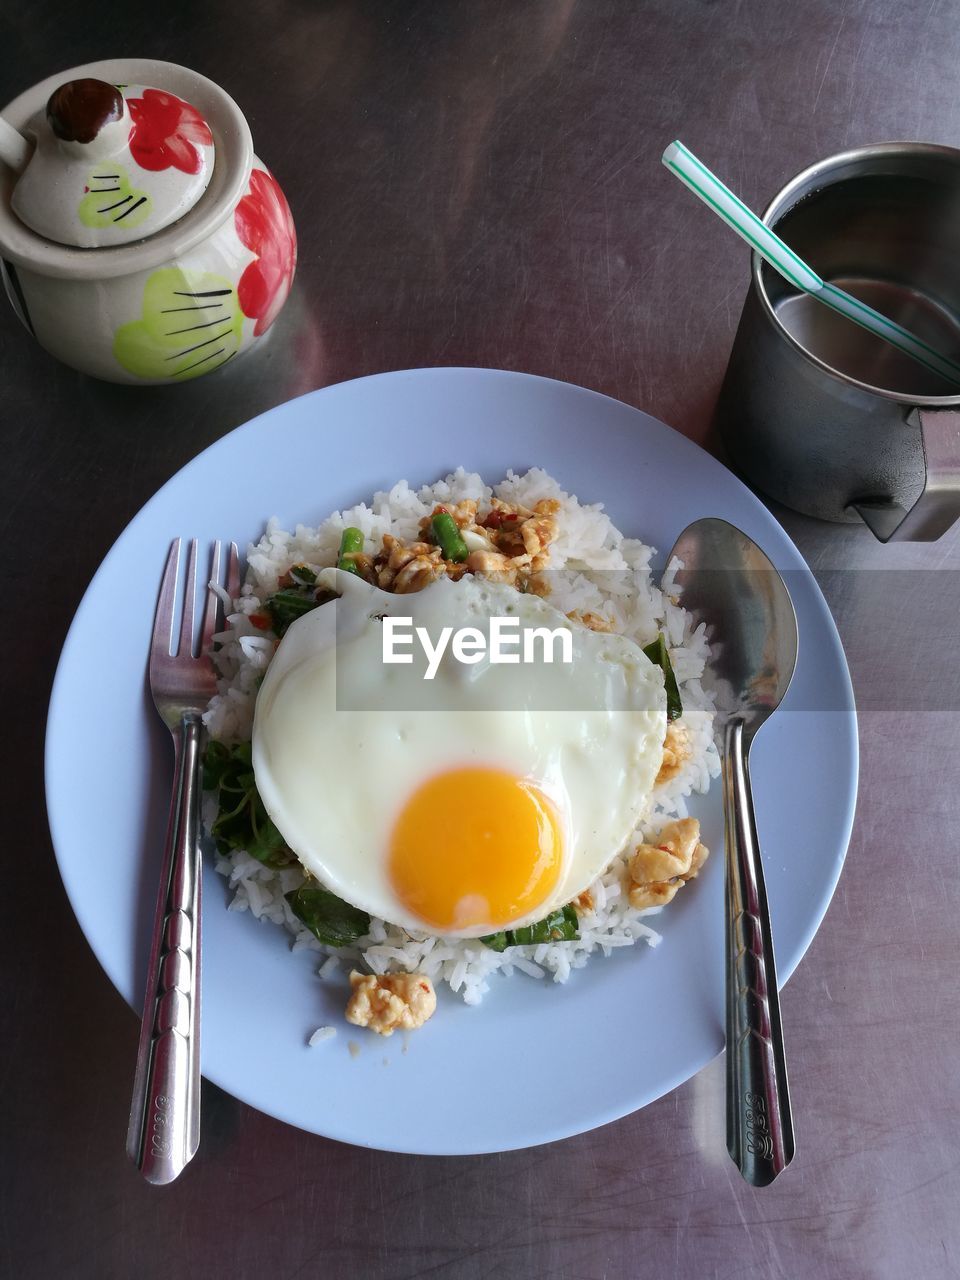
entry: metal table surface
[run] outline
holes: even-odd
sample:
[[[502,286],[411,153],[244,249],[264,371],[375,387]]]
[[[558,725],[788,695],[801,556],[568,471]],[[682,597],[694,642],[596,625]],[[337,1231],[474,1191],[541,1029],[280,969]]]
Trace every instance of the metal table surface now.
[[[782,1001],[799,1137],[796,1161],[775,1185],[759,1192],[744,1186],[724,1151],[722,1059],[655,1104],[606,1128],[543,1148],[477,1158],[414,1158],[346,1147],[288,1128],[207,1087],[200,1154],[179,1183],[162,1190],[144,1184],[122,1152],[138,1023],[100,970],[69,911],[49,844],[42,789],[43,715],[61,642],[85,587],[108,547],[145,500],[194,453],[259,411],[312,388],[378,370],[463,363],[526,370],[600,389],[649,411],[711,448],[710,416],[748,279],[740,244],[658,165],[662,146],[678,134],[757,208],[802,165],[847,146],[890,138],[960,142],[956,4],[647,0],[458,0],[441,4],[303,0],[78,6],[41,0],[0,11],[0,101],[63,67],[122,52],[186,62],[224,85],[248,113],[257,146],[287,190],[300,233],[300,267],[294,293],[267,348],[223,374],[171,389],[114,388],[71,372],[37,349],[5,306],[0,313],[0,429],[3,451],[2,543],[7,548],[5,801],[6,961],[2,1008],[4,1092],[0,1273],[13,1277],[560,1277],[945,1277],[960,1274],[960,1001],[956,976],[959,725],[956,662],[938,643],[956,630],[960,541],[955,531],[934,545],[880,548],[862,528],[827,526],[777,510],[823,584],[848,651],[860,710],[862,773],[857,823],[835,901]]]

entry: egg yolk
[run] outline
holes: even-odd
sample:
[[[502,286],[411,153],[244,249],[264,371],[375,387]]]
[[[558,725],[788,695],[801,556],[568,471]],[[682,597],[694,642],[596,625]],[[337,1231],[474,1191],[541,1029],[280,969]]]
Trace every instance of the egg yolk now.
[[[530,782],[494,769],[470,767],[448,771],[425,782],[406,803],[391,834],[388,867],[392,885],[401,903],[428,925],[440,931],[490,925],[492,930],[507,925],[535,910],[557,885],[562,867],[562,840],[553,804]]]

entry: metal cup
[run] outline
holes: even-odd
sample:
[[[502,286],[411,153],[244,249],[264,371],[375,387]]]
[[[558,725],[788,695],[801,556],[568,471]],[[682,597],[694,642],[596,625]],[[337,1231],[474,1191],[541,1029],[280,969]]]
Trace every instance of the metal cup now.
[[[835,522],[864,521],[879,540],[936,540],[960,515],[960,389],[809,296],[800,294],[754,253],[751,282],[717,408],[717,422],[735,465],[758,489],[799,512]],[[960,360],[960,151],[940,145],[889,143],[855,149],[825,160],[798,174],[773,200],[762,217],[819,274],[910,329],[944,355]]]

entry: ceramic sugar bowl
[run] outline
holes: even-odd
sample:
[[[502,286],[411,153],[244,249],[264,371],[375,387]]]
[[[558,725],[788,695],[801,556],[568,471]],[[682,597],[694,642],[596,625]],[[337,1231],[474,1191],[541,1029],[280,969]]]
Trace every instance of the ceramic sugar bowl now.
[[[3,109],[0,140],[0,254],[5,291],[25,326],[49,352],[74,368],[106,380],[137,384],[176,383],[219,369],[261,341],[285,302],[296,267],[296,237],[290,210],[277,181],[254,154],[249,127],[235,102],[215,83],[179,65],[140,59],[116,59],[79,66],[33,87]]]

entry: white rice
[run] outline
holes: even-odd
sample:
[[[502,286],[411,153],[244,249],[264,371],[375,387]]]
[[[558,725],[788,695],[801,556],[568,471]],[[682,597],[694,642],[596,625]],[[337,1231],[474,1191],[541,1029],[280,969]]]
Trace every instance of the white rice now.
[[[535,468],[520,476],[512,473],[491,489],[476,475],[459,470],[437,483],[415,491],[403,480],[371,501],[332,515],[317,528],[300,525],[290,534],[271,518],[261,539],[247,551],[247,578],[220,640],[218,692],[203,718],[212,737],[230,743],[250,739],[257,686],[275,647],[249,619],[278,588],[278,578],[295,562],[318,568],[335,563],[343,528],[353,525],[363,531],[366,550],[378,550],[384,533],[415,540],[421,518],[430,514],[436,504],[474,498],[487,505],[493,496],[531,508],[542,498],[559,499],[558,536],[550,547],[550,570],[565,570],[551,578],[550,603],[564,611],[589,611],[607,616],[618,632],[647,645],[663,630],[682,695],[684,714],[677,723],[687,729],[692,754],[679,775],[654,791],[645,819],[590,889],[595,906],[580,916],[578,941],[511,948],[499,954],[476,940],[451,939],[410,932],[380,919],[371,920],[370,933],[355,946],[332,949],[321,944],[294,916],[283,895],[305,879],[299,868],[271,869],[244,852],[217,857],[216,866],[234,892],[228,908],[285,926],[293,936],[293,948],[323,952],[319,973],[325,979],[335,976],[340,964],[364,967],[375,973],[419,972],[459,993],[467,1004],[477,1004],[488,991],[490,974],[519,972],[540,980],[547,974],[563,983],[596,952],[609,956],[614,950],[640,942],[655,947],[661,940],[648,921],[662,909],[633,910],[622,887],[626,856],[640,840],[655,836],[670,818],[686,816],[686,797],[706,791],[720,768],[713,737],[711,700],[699,684],[709,650],[701,627],[694,631],[672,585],[678,562],[671,563],[659,589],[648,571],[654,549],[617,531],[600,505],[582,505],[545,472]],[[320,1028],[309,1041],[327,1038],[332,1028]]]
[[[337,1034],[336,1028],[332,1026],[324,1026],[318,1028],[312,1033],[307,1042],[308,1046],[312,1047],[316,1044],[334,1038]]]

